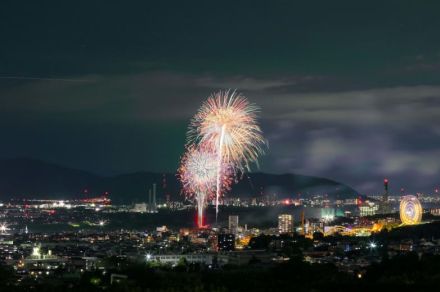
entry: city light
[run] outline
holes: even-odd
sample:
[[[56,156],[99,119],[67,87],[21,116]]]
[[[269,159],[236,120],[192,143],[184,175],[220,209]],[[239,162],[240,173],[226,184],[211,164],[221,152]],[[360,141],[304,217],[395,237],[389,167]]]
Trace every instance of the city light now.
[[[7,224],[5,223],[1,223],[0,226],[0,233],[4,234],[8,229]]]

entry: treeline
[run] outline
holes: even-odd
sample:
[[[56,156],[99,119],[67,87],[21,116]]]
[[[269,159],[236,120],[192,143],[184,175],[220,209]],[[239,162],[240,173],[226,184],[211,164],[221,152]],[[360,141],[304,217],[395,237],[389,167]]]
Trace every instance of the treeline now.
[[[382,263],[373,265],[364,270],[360,279],[357,273],[353,274],[338,271],[334,265],[328,264],[310,264],[302,261],[297,258],[288,262],[268,267],[255,262],[245,266],[227,266],[221,269],[210,269],[199,265],[189,264],[183,261],[175,268],[163,266],[153,266],[142,263],[120,262],[117,269],[111,270],[104,274],[100,272],[85,272],[78,281],[53,279],[27,286],[17,286],[10,280],[14,277],[12,273],[0,273],[1,277],[0,291],[59,291],[63,290],[90,291],[253,291],[398,291],[436,291],[440,277],[440,256],[426,256],[419,258],[416,254],[410,253],[389,259],[385,258]],[[111,273],[128,276],[126,280],[122,279],[117,283],[110,284]]]

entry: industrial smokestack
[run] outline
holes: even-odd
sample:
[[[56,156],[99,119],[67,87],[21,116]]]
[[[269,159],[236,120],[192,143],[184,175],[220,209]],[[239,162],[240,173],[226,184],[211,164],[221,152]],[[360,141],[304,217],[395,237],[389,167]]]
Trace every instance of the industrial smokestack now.
[[[156,198],[156,185],[154,182],[153,187],[153,212],[156,212],[157,211]]]
[[[148,191],[149,198],[148,201],[148,212],[151,212],[152,210],[152,193],[150,188]]]

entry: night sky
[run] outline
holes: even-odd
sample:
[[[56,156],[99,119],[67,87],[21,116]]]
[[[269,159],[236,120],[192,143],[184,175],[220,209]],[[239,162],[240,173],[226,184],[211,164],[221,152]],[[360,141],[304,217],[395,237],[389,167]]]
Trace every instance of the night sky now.
[[[2,1],[0,8],[0,158],[30,157],[107,175],[143,170],[158,171],[175,171],[184,146],[187,123],[207,96],[217,89],[236,88],[261,107],[261,125],[270,144],[268,153],[261,161],[260,170],[273,173],[289,172],[327,177],[346,183],[362,192],[380,192],[382,177],[388,177],[395,192],[404,187],[411,192],[420,191],[431,192],[440,182],[440,1],[302,1],[214,1],[120,1]]]

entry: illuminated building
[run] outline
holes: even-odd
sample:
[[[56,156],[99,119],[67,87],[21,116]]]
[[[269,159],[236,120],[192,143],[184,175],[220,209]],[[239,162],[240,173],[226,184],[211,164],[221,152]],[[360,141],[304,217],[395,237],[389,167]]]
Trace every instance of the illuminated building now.
[[[219,234],[218,237],[218,250],[223,251],[233,251],[235,248],[235,238],[234,234]]]
[[[351,198],[352,199],[345,199],[344,201],[344,205],[357,205],[357,202],[358,204],[356,197],[355,199]]]
[[[29,270],[34,270],[43,269],[47,270],[56,269],[65,263],[65,259],[56,256],[51,254],[53,253],[49,249],[47,255],[42,253],[39,245],[33,248],[32,254],[24,259],[24,263],[25,267]]]
[[[431,215],[436,216],[440,216],[440,208],[435,208],[430,210]]]
[[[167,254],[153,255],[147,254],[146,257],[146,261],[149,262],[157,262],[165,264],[173,265],[174,266],[178,264],[182,261],[182,259],[186,260],[186,262],[193,264],[195,263],[207,265],[211,265],[213,262],[213,255],[211,254]]]
[[[293,222],[292,215],[288,214],[282,214],[278,216],[278,230],[280,234],[287,233],[291,233],[293,230]]]
[[[246,246],[248,246],[252,237],[253,236],[248,235],[246,236],[240,235],[238,239],[238,245],[235,247],[238,249],[242,249]]]
[[[360,216],[362,217],[376,215],[379,210],[379,205],[378,205],[373,202],[365,201],[366,202],[361,202],[360,206],[359,204]]]
[[[230,233],[236,235],[237,233],[238,228],[239,216],[235,215],[230,215],[229,217],[228,228]]]
[[[328,221],[332,221],[335,217],[335,213],[336,213],[334,208],[322,208],[321,211],[321,219],[328,222]]]
[[[162,232],[161,233],[167,232],[169,231],[167,227],[168,226],[162,225],[164,226],[160,226],[156,228],[157,233],[158,232]]]
[[[420,202],[417,198],[417,197],[410,195],[403,197],[400,203],[400,217],[403,224],[408,225],[412,225],[417,224],[421,222],[423,210]]]
[[[180,228],[179,233],[181,236],[188,236],[190,233],[190,229],[188,228]]]
[[[146,213],[147,211],[147,204],[145,203],[136,203],[133,208],[132,210],[131,208],[131,212],[140,213]]]

